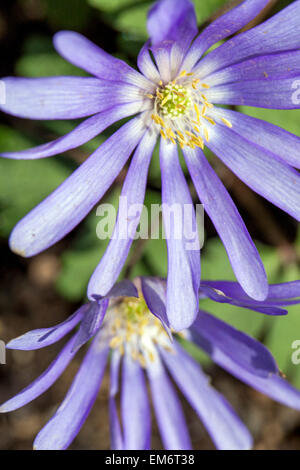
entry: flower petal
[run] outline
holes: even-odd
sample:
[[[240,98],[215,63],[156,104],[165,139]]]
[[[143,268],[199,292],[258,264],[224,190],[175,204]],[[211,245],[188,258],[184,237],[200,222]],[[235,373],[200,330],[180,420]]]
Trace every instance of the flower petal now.
[[[232,125],[235,132],[250,142],[256,143],[258,142],[261,147],[272,153],[286,163],[300,169],[300,138],[277,126],[265,121],[248,116],[243,113],[238,112],[222,108],[223,109],[214,108],[213,113],[214,120],[217,120],[224,125],[221,121],[222,117],[228,120]]]
[[[211,136],[208,146],[241,180],[256,192],[298,220],[300,220],[300,176],[297,171],[282,163],[278,160],[269,152],[258,145],[243,138],[231,129],[218,124],[214,126],[209,125]]]
[[[207,50],[216,43],[232,35],[241,29],[257,16],[264,7],[268,4],[269,0],[246,0],[223,15],[211,23],[197,38],[192,45],[185,58],[182,68],[190,70]]]
[[[191,449],[191,442],[187,426],[180,401],[169,379],[158,356],[154,362],[149,361],[146,368],[150,383],[151,393],[156,417],[160,433],[165,449],[170,450],[187,450]]]
[[[162,323],[171,340],[172,338],[171,331],[166,311],[166,284],[165,280],[160,279],[153,277],[142,277],[141,282],[142,292],[147,305],[149,309]]]
[[[10,245],[12,250],[25,257],[34,255],[44,250],[58,241],[73,229],[87,214],[105,193],[121,170],[132,151],[138,143],[144,132],[143,119],[138,117],[125,124],[93,153],[76,171],[49,196],[20,221],[14,229],[10,238]]]
[[[261,300],[266,298],[268,290],[268,285],[265,271],[257,250],[237,209],[226,189],[214,171],[209,164],[203,152],[199,149],[192,150],[185,148],[183,151],[187,165],[199,198],[212,221],[223,242],[234,271],[240,284],[250,297]]]
[[[102,323],[108,307],[109,299],[104,299],[98,302],[95,301],[90,303],[88,308],[85,312],[78,331],[76,340],[73,347],[73,351],[77,351],[93,337],[101,327]]]
[[[104,295],[111,289],[118,277],[123,267],[135,236],[142,212],[147,182],[148,169],[157,137],[153,129],[149,129],[142,138],[135,152],[128,170],[121,193],[118,213],[113,233],[107,248],[100,262],[96,268],[89,282],[88,291],[90,297],[94,292]]]
[[[186,50],[198,30],[197,25],[197,21],[193,4],[190,0],[176,0],[176,8],[174,4],[174,0],[162,0],[155,3],[153,7],[149,10],[147,25],[148,31],[153,46],[159,45],[162,41],[174,41],[184,50]]]
[[[234,37],[211,52],[199,62],[199,64],[192,70],[203,78],[215,71],[248,58],[257,55],[264,55],[278,52],[298,49],[300,46],[300,24],[298,19],[300,14],[300,2],[297,0],[263,23],[245,32]]]
[[[103,377],[108,355],[109,347],[105,344],[101,344],[99,334],[93,342],[87,353],[79,370],[64,400],[52,417],[36,437],[34,444],[34,449],[39,450],[57,450],[66,449],[71,443],[78,433],[86,419],[96,399]]]
[[[279,302],[275,304],[270,302],[270,304],[266,301],[256,301],[249,297],[247,301],[236,300],[235,298],[231,298],[227,296],[221,291],[213,287],[209,287],[205,282],[201,284],[201,289],[205,295],[207,297],[216,302],[223,303],[227,303],[236,306],[252,310],[261,313],[268,315],[287,315],[288,311],[278,307],[281,305],[292,305],[300,302],[295,301],[282,303]]]
[[[109,81],[120,81],[132,84],[146,90],[151,90],[153,86],[147,79],[133,69],[123,61],[112,56],[99,47],[82,35],[76,32],[70,31],[61,31],[55,34],[53,41],[55,48],[60,55],[73,64],[96,76]]]
[[[61,375],[73,358],[76,352],[73,352],[73,348],[76,338],[76,334],[65,346],[55,359],[50,365],[38,378],[16,395],[0,406],[0,413],[9,412],[18,409],[32,401],[41,395],[51,387]]]
[[[160,80],[160,75],[156,66],[150,55],[149,48],[150,50],[150,40],[148,40],[144,45],[140,51],[138,57],[137,62],[139,70],[150,80],[156,84],[158,84]]]
[[[272,355],[263,344],[208,313],[200,311],[198,316],[193,325],[191,331],[202,336],[216,347],[221,350],[241,367],[256,375],[267,378],[270,374],[278,372],[278,367]]]
[[[26,333],[10,341],[5,347],[9,349],[20,350],[26,351],[27,350],[35,350],[43,348],[57,342],[65,336],[72,330],[76,327],[83,317],[85,312],[89,306],[89,304],[85,304],[77,310],[74,314],[69,317],[63,322],[53,327],[33,330]]]
[[[264,394],[285,405],[300,410],[300,392],[277,374],[271,374],[266,377],[262,377],[254,373],[249,372],[246,368],[240,366],[236,360],[238,354],[238,350],[234,356],[232,354],[228,355],[227,352],[219,348],[217,343],[209,341],[203,333],[192,334],[193,341],[207,353],[211,357],[214,362],[242,381]]]
[[[295,91],[294,87],[295,83],[295,78],[290,79],[274,80],[263,81],[261,80],[253,80],[236,82],[215,86],[209,89],[205,94],[208,101],[216,104],[237,105],[242,105],[259,107],[273,109],[299,109],[299,99],[294,99]],[[300,75],[298,75],[299,81],[300,83]]]
[[[292,282],[277,284],[273,284],[269,285],[269,289],[268,296],[265,301],[258,304],[264,304],[265,306],[274,305],[289,305],[290,299],[294,299],[295,303],[300,301],[300,281],[292,281]],[[201,281],[201,287],[206,286],[216,289],[220,291],[226,296],[230,297],[238,301],[252,303],[255,305],[258,303],[249,297],[241,288],[239,284],[231,281]]]
[[[189,327],[197,315],[198,307],[198,294],[200,282],[200,252],[197,225],[193,204],[178,158],[177,146],[162,140],[160,151],[162,182],[163,217],[168,249],[167,306],[167,315],[171,326],[176,330],[180,330]]]
[[[210,75],[205,79],[207,84],[209,82],[210,87],[238,81],[249,80],[262,80],[268,83],[273,80],[290,78],[300,76],[300,51],[289,51],[285,52],[255,57],[223,69]]]
[[[167,352],[161,348],[161,353],[166,364],[172,376],[180,389],[202,420],[217,448],[224,450],[243,450],[252,448],[252,439],[247,429],[237,416],[227,401],[218,392],[213,389],[209,383],[209,378],[204,375],[199,365],[181,348],[179,344],[175,342],[174,346],[177,354]]]
[[[69,133],[53,141],[31,148],[22,151],[12,152],[4,152],[0,153],[0,157],[15,159],[26,159],[30,160],[48,157],[59,154],[80,146],[84,144],[98,135],[105,129],[115,122],[129,116],[146,109],[147,103],[136,102],[136,103],[125,104],[116,106],[90,117],[78,125]]]
[[[121,356],[120,352],[116,349],[114,349],[111,356],[110,379],[109,407],[110,432],[111,440],[111,450],[123,450],[124,446],[122,432],[119,419],[118,414],[116,403],[116,397],[119,392],[119,370],[120,366]]]
[[[124,441],[124,449],[129,450],[146,450],[150,449],[151,435],[151,412],[147,393],[147,389],[143,370],[138,361],[132,358],[130,352],[127,352],[124,357],[123,364],[122,384],[121,407],[123,429]]]
[[[104,80],[93,78],[68,76],[68,77],[26,78],[19,78],[9,77],[2,79],[5,85],[6,95],[5,103],[0,105],[0,110],[7,113],[18,117],[41,120],[62,119],[77,119],[97,113],[122,103],[129,103],[137,101],[144,101],[145,96],[137,87],[119,82],[108,82]]]

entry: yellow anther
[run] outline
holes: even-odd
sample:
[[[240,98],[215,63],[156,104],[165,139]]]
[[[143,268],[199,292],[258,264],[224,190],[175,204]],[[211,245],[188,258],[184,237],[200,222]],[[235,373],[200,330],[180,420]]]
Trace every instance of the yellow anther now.
[[[150,99],[153,99],[155,97],[151,94],[146,94],[146,97]]]
[[[176,138],[176,136],[172,130],[171,128],[167,128],[166,132],[168,137],[171,138],[171,137]]]
[[[231,122],[225,118],[223,116],[221,119],[224,124],[230,128],[231,128],[233,127]]]
[[[193,76],[195,74],[192,72],[185,74],[188,76]]]
[[[215,106],[207,101],[205,101],[206,106],[209,108],[213,108]]]
[[[152,351],[149,351],[148,353],[150,361],[153,362],[155,361],[155,357]]]
[[[184,135],[182,134],[183,133],[177,130],[177,133],[179,137],[183,140],[184,140]]]
[[[201,116],[204,117],[207,110],[207,109],[206,105],[203,105],[201,112]]]
[[[163,100],[161,103],[161,106],[164,106],[167,102],[168,101],[172,98],[171,97],[170,95],[167,95]]]
[[[187,70],[183,70],[179,75],[177,78],[178,79],[179,79],[187,75],[189,76],[186,71]]]
[[[138,357],[137,358],[143,368],[147,367],[146,366],[146,362],[144,356],[140,353],[138,353]]]
[[[120,346],[123,342],[123,341],[122,337],[118,336],[116,336],[112,338],[109,344],[110,347],[114,349]]]
[[[211,87],[207,84],[205,83],[203,83],[201,84],[203,88],[208,89]]]
[[[163,139],[166,139],[166,136],[163,130],[161,128],[160,133]]]
[[[196,91],[197,87],[197,86],[200,81],[200,79],[196,79],[192,81],[192,85],[193,89],[195,89]]]
[[[198,133],[200,133],[200,129],[196,126],[194,126],[193,129]]]
[[[207,142],[209,142],[209,136],[207,128],[204,128],[204,135]]]
[[[204,120],[205,119],[213,125],[216,125],[215,121],[210,117],[206,116],[203,116]]]
[[[163,84],[162,80],[160,80],[159,83],[160,86],[164,85]]]

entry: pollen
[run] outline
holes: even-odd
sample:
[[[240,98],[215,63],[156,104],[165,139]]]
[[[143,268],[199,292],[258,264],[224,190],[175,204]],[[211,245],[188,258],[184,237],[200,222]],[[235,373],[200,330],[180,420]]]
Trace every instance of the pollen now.
[[[171,82],[163,88],[156,89],[156,104],[158,112],[163,116],[173,119],[185,114],[191,105],[191,101],[190,96],[188,90],[184,87],[175,83]]]
[[[207,100],[207,91],[210,87],[209,83],[204,83],[192,72],[190,73],[183,69],[176,78],[166,84],[160,80],[155,92],[151,95],[147,95],[153,102],[153,112],[151,116],[154,123],[159,127],[159,131],[161,138],[174,144],[178,144],[182,149],[186,146],[194,149],[197,147],[204,149],[204,142],[209,142],[212,127],[221,122],[227,126],[232,128],[232,124],[227,119],[219,117],[216,122],[215,115],[219,116],[214,110],[214,105]]]
[[[170,339],[161,323],[150,311],[141,293],[139,298],[124,298],[118,303],[112,307],[109,315],[107,315],[108,321],[108,333],[110,337],[109,346],[113,349],[118,350],[122,356],[125,352],[130,354],[133,360],[138,361],[142,367],[146,367],[147,361],[154,362],[157,356],[156,349],[158,345],[165,348],[172,348]]]

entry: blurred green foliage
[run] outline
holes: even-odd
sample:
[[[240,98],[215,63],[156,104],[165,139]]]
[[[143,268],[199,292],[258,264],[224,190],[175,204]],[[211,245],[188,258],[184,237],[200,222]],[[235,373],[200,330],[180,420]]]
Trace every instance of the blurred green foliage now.
[[[99,21],[99,32],[103,25],[110,29],[115,38],[116,54],[126,60],[133,60],[146,36],[146,13],[152,2],[143,0],[72,0],[72,9],[69,0],[39,0],[44,6],[44,20],[48,26],[48,31],[43,34],[35,32],[28,36],[22,47],[22,52],[15,64],[15,74],[34,77],[52,75],[85,75],[82,71],[63,60],[54,51],[51,38],[52,33],[60,29],[71,29],[88,32],[90,21]],[[65,179],[76,166],[70,155],[35,161],[15,161],[0,159],[0,236],[7,237],[15,223]],[[282,370],[300,387],[300,368],[292,364],[290,358],[292,352],[291,345],[295,339],[300,339],[300,306],[290,307],[288,317],[271,318],[249,311],[244,311],[225,304],[216,304],[204,299],[200,307],[208,310],[240,329],[265,341],[274,354]],[[88,280],[104,251],[108,242],[97,239],[95,232],[98,220],[94,210],[80,226],[61,258],[62,267],[56,284],[60,294],[75,302],[84,298]],[[74,122],[35,122],[32,127],[0,125],[0,151],[21,149],[37,145],[45,140],[44,136],[49,135],[53,138],[68,132],[74,127]],[[167,253],[165,241],[160,239],[147,241],[139,240],[134,243],[129,258],[130,275],[154,275],[167,276]],[[202,278],[207,279],[235,279],[223,245],[217,237],[211,237],[205,243],[202,255]],[[300,275],[299,265],[296,261],[283,263],[275,247],[259,244],[259,250],[266,268],[270,282],[281,282],[298,279]],[[241,107],[240,111],[280,126],[295,134],[300,135],[300,111],[278,111]],[[160,203],[160,173],[158,148],[155,149],[149,175],[149,188],[146,198],[146,206]],[[227,0],[194,0],[199,25],[204,23],[226,4]],[[80,149],[81,158],[94,151],[109,134],[110,129]],[[116,185],[103,202],[110,202],[117,210],[120,185]],[[300,232],[292,247],[300,257]],[[203,355],[194,347],[192,354],[203,360]],[[136,254],[141,254],[134,264]]]

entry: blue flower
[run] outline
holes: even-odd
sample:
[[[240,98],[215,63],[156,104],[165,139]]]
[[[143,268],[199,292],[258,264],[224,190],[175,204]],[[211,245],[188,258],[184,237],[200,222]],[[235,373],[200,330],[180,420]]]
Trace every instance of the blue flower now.
[[[174,204],[189,205],[192,201],[178,158],[177,143],[181,147],[197,193],[223,242],[238,282],[249,296],[261,301],[267,297],[268,287],[265,271],[257,250],[228,192],[206,159],[202,150],[205,144],[242,180],[255,191],[300,221],[300,176],[294,168],[299,168],[300,139],[288,132],[268,123],[216,105],[242,105],[279,109],[299,108],[299,100],[294,99],[296,82],[300,72],[300,0],[296,1],[261,25],[233,37],[204,56],[210,47],[239,31],[265,7],[269,0],[246,0],[208,26],[197,37],[197,27],[193,4],[188,0],[160,0],[151,9],[148,19],[149,40],[138,55],[138,72],[119,59],[114,58],[79,34],[63,30],[54,36],[54,47],[64,58],[88,72],[95,77],[5,78],[6,103],[0,107],[5,112],[24,118],[39,119],[73,119],[88,117],[67,135],[49,143],[20,152],[2,153],[3,157],[19,159],[43,158],[63,152],[87,142],[113,123],[128,116],[134,116],[97,149],[67,180],[17,224],[10,238],[11,249],[24,256],[33,256],[60,240],[82,220],[109,188],[133,152],[133,156],[122,191],[130,205],[143,203],[150,160],[157,137],[161,140],[160,151],[162,182],[162,200],[166,207]],[[172,326],[177,330],[188,327],[196,317],[200,275],[199,251],[188,250],[184,233],[178,240],[172,237],[168,240],[168,277],[167,312]],[[127,239],[112,239],[90,282],[89,295],[101,286],[101,295],[106,295],[116,281],[128,254],[140,218],[138,212]],[[119,211],[116,230],[128,222]]]
[[[35,449],[65,449],[70,445],[85,421],[96,399],[111,352],[109,405],[111,444],[112,449],[151,449],[151,416],[146,383],[146,377],[149,383],[155,414],[163,444],[166,449],[191,449],[191,444],[188,429],[180,402],[173,386],[174,382],[205,425],[217,449],[249,449],[252,445],[252,438],[225,398],[214,389],[198,363],[185,351],[178,340],[180,336],[202,348],[214,362],[245,383],[283,404],[300,410],[300,393],[283,379],[274,359],[270,353],[262,344],[206,312],[200,310],[193,326],[177,335],[172,336],[166,313],[166,281],[156,278],[140,278],[133,283],[126,281],[116,284],[105,298],[95,295],[93,301],[83,306],[68,319],[55,327],[31,331],[7,344],[8,349],[35,350],[51,345],[73,331],[72,335],[57,357],[43,374],[27,387],[0,407],[0,412],[8,412],[20,408],[45,392],[62,374],[80,347],[93,337],[81,366],[64,400],[52,417],[36,437],[34,445]],[[299,294],[300,281],[270,286],[268,299],[260,303],[248,297],[237,283],[225,281],[204,281],[201,285],[201,296],[243,307],[266,314],[276,315],[287,313],[282,307],[300,302]],[[121,424],[117,411],[120,392]],[[107,307],[110,313],[104,317]]]

